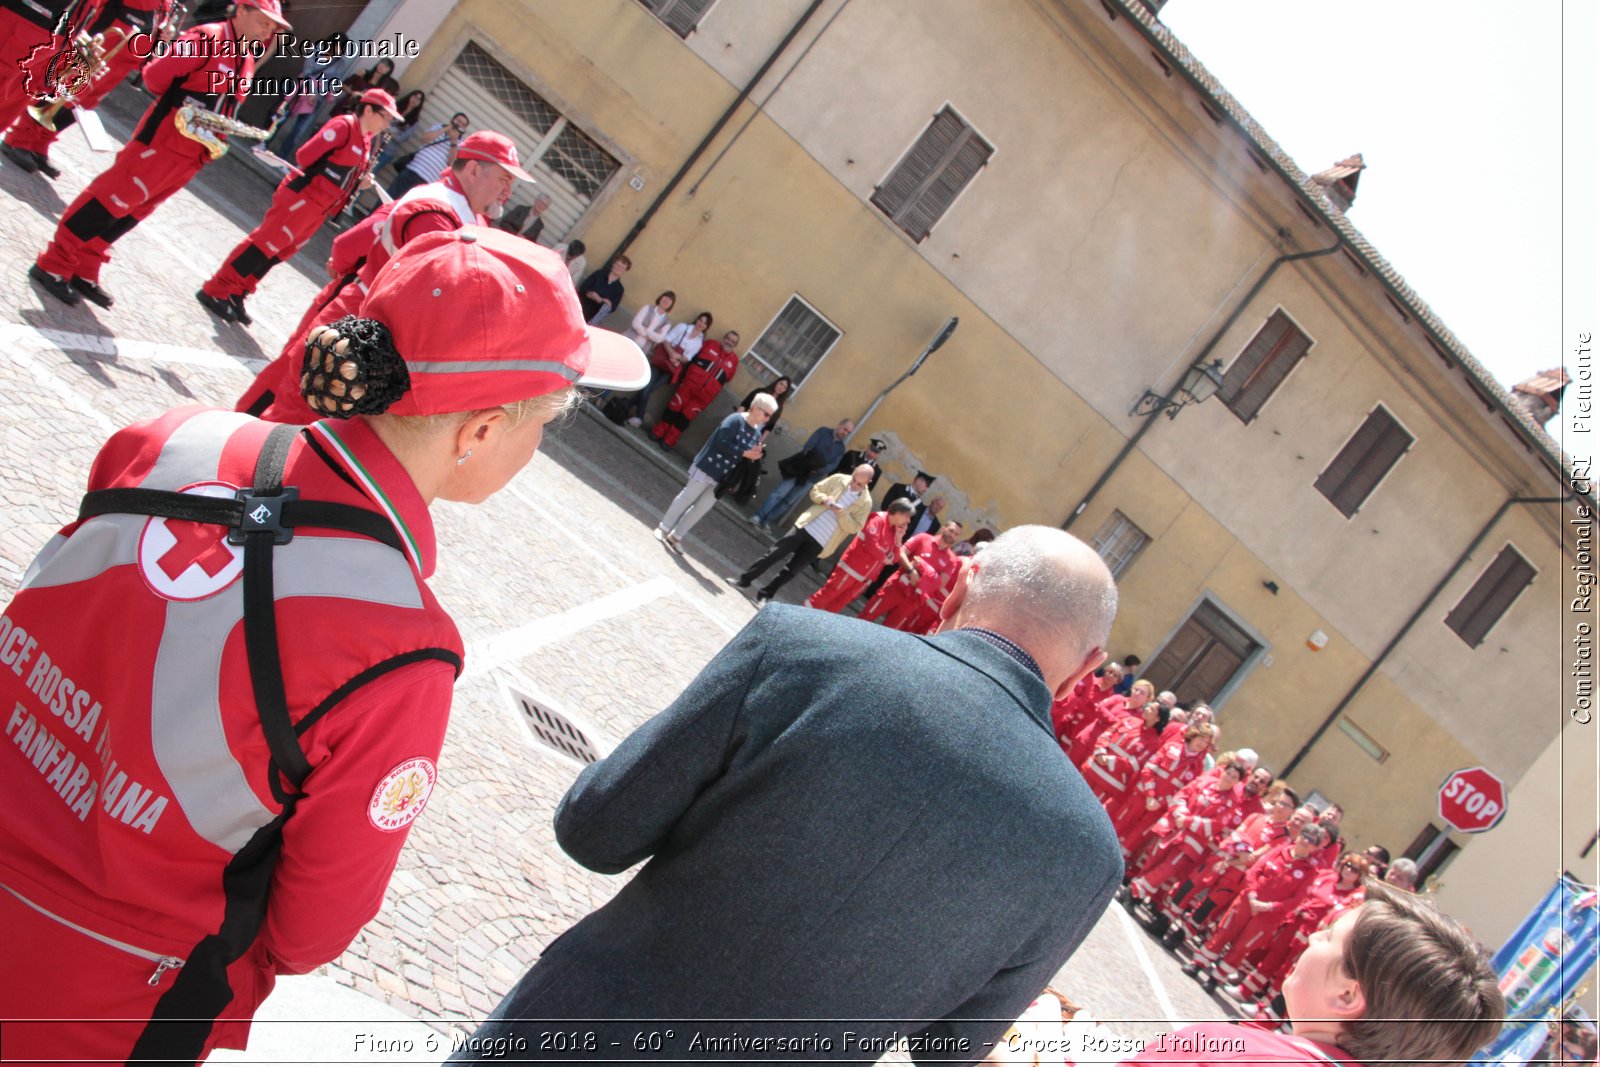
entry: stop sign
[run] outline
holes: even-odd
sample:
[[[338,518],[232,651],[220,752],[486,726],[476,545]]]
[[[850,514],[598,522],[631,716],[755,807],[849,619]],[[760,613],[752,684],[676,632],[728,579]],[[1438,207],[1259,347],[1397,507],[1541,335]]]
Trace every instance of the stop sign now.
[[[1504,783],[1482,766],[1457,771],[1447,777],[1439,791],[1438,806],[1440,815],[1447,824],[1463,833],[1483,832],[1494,827],[1506,812],[1506,797]]]

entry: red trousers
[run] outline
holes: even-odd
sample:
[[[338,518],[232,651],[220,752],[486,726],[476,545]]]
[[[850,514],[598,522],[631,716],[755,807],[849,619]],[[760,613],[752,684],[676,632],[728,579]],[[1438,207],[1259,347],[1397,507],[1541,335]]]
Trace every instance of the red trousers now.
[[[305,337],[315,327],[333,322],[347,315],[357,314],[366,295],[357,281],[341,287],[336,280],[323,288],[288,339],[279,355],[262,371],[236,404],[235,410],[250,412],[267,421],[306,425],[316,421],[319,416],[306,404],[299,391],[304,354]]]
[[[45,82],[45,70],[56,49],[49,46],[52,40],[51,30],[28,21],[9,9],[0,9],[0,129],[7,127],[20,118],[33,99],[48,92]]]
[[[916,586],[891,577],[867,603],[860,615],[863,621],[877,621],[881,616],[883,624],[893,629],[907,631],[916,623],[923,608],[923,599],[918,593]]]
[[[1145,803],[1150,794],[1136,789],[1131,791],[1120,812],[1113,815],[1113,826],[1126,855],[1135,856],[1148,844],[1155,825],[1169,810],[1164,802],[1152,811],[1147,809]]]
[[[1282,924],[1282,916],[1271,912],[1258,915],[1253,912],[1246,897],[1239,897],[1226,912],[1218,928],[1202,949],[1199,957],[1213,961],[1219,958],[1230,967],[1237,969],[1248,955],[1257,959],[1265,955],[1273,936]]]
[[[830,612],[838,613],[851,603],[867,586],[873,576],[862,578],[852,577],[841,565],[835,567],[823,586],[808,598],[805,603],[811,607]]]
[[[341,205],[343,196],[313,196],[310,189],[294,190],[281,182],[275,192],[269,209],[260,224],[235,247],[215,274],[203,284],[202,290],[212,297],[223,299],[252,294],[264,276],[272,267],[294,255]],[[315,185],[331,185],[319,180]]]
[[[1177,887],[1199,865],[1202,856],[1187,845],[1185,837],[1171,843],[1157,847],[1137,876],[1158,891],[1170,886]]]
[[[159,131],[152,146],[132,139],[123,147],[110,167],[91,182],[64,213],[49,246],[38,258],[39,267],[62,277],[81,277],[97,283],[114,243],[192,179],[209,160],[204,148],[173,133],[188,149],[170,149],[162,146],[167,135]]]
[[[69,109],[92,109],[132,71],[141,65],[142,61],[126,45],[108,62],[106,74],[95,80],[87,90],[75,98]],[[60,135],[60,131],[48,129],[23,114],[4,136],[5,143],[13,147],[47,155],[50,148]],[[57,118],[64,118],[68,109],[64,109]]]

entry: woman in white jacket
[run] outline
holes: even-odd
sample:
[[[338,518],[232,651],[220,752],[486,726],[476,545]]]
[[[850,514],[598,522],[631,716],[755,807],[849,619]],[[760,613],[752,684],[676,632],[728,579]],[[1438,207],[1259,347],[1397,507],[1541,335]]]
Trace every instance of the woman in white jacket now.
[[[701,348],[705,334],[713,323],[712,313],[704,310],[692,322],[680,324],[671,328],[662,342],[668,351],[668,359],[664,365],[656,359],[653,349],[645,349],[651,363],[651,377],[649,383],[636,396],[633,416],[627,420],[630,426],[639,427],[643,425],[643,417],[651,396],[665,383],[676,380],[683,365],[695,358]]]

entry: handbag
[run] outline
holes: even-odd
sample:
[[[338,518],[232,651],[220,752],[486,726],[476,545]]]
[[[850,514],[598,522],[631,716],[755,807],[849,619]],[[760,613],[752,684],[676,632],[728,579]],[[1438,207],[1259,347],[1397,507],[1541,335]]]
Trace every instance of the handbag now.
[[[678,352],[664,342],[657,342],[653,347],[648,358],[649,364],[656,369],[671,373],[674,369],[674,359]]]
[[[779,474],[786,479],[796,479],[808,476],[816,465],[818,457],[815,449],[807,448],[779,462],[777,466]]]

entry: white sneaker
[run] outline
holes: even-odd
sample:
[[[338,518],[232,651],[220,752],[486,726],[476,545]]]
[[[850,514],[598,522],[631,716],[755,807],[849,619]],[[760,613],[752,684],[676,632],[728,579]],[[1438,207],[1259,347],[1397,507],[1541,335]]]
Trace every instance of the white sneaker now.
[[[642,419],[636,416],[627,419],[627,425],[637,428],[642,426]]]
[[[653,537],[659,542],[664,544],[668,544],[668,536],[661,527],[657,527],[652,530]]]

